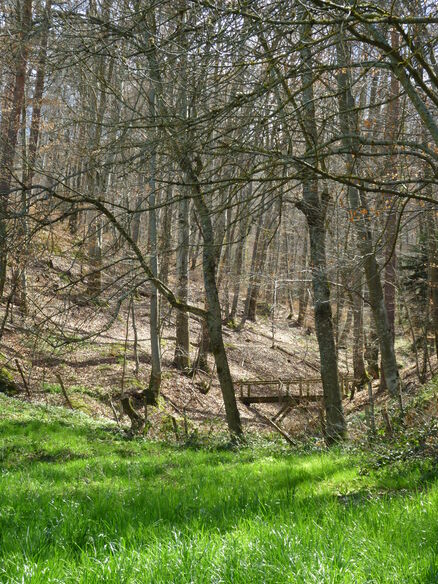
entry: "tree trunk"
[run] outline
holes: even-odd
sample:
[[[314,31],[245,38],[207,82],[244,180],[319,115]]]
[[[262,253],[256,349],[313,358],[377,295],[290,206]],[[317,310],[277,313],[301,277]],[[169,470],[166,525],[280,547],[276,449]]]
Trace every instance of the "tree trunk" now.
[[[388,317],[388,323],[394,342],[395,336],[396,283],[396,274],[397,258],[396,251],[397,229],[397,213],[395,207],[394,197],[388,195],[385,201],[388,208],[386,227],[385,250],[384,295],[386,309]],[[399,83],[396,76],[392,73],[390,84],[388,109],[387,112],[385,132],[385,139],[393,143],[396,139],[399,131],[400,117],[399,97],[400,89]],[[397,172],[397,160],[395,154],[390,154],[389,159],[386,165],[386,173],[389,180],[393,179]],[[399,39],[398,34],[393,30],[391,33],[392,46],[398,50],[399,46]],[[382,377],[381,381],[382,387],[386,386],[384,374],[384,370],[382,367]]]
[[[179,203],[178,216],[178,242],[176,262],[177,278],[177,294],[180,299],[186,302],[188,298],[188,290],[189,272],[188,268],[189,256],[189,198],[183,197]],[[176,317],[176,343],[174,361],[176,368],[187,371],[190,367],[190,350],[189,327],[189,314],[178,310]]]
[[[255,321],[256,319],[256,298],[254,290],[257,284],[256,283],[257,275],[256,275],[260,241],[263,218],[261,213],[258,220],[254,238],[248,286],[247,293],[242,321],[239,328],[243,327],[246,320]]]
[[[240,283],[244,260],[246,242],[247,232],[247,220],[241,217],[239,223],[239,236],[236,244],[235,255],[233,265],[233,296],[230,314],[230,320],[234,322],[237,312],[239,298],[241,286]]]
[[[344,438],[346,434],[346,426],[338,377],[338,369],[330,297],[330,292],[327,275],[325,240],[325,202],[314,204],[319,199],[317,181],[313,179],[303,182],[303,201],[301,208],[305,214],[309,228],[310,254],[312,269],[312,280],[314,300],[314,312],[315,324],[320,356],[320,365],[323,388],[326,417],[326,441],[330,445]],[[328,194],[324,193],[323,197],[328,199]]]
[[[165,206],[162,212],[160,247],[160,254],[162,259],[160,269],[160,280],[166,284],[168,284],[169,276],[170,256],[173,245],[172,233],[173,209],[172,203],[173,189],[173,185],[169,184],[166,189],[166,195]],[[189,247],[187,242],[187,253],[189,253]],[[189,226],[188,228],[188,234],[189,232]]]
[[[360,388],[365,384],[368,378],[366,372],[364,360],[364,336],[363,317],[362,278],[361,278],[356,290],[352,293],[353,329],[353,370],[355,387]]]
[[[333,326],[329,287],[327,273],[325,239],[325,219],[329,196],[325,190],[320,198],[318,191],[318,182],[312,170],[306,167],[303,171],[303,199],[300,207],[306,218],[309,229],[310,253],[311,258],[315,324],[320,356],[320,364],[326,416],[326,441],[329,445],[343,439],[346,434],[346,426],[343,409],[342,398],[338,378],[338,368]],[[311,42],[311,24],[307,23],[300,26],[300,38],[301,42],[300,57],[303,104],[302,125],[305,133],[307,156],[312,162],[316,163],[314,152],[317,142],[317,132],[314,99]],[[300,8],[300,13],[304,16],[304,11]]]
[[[431,301],[432,325],[432,330],[434,331],[435,343],[435,352],[438,357],[438,256],[437,233],[434,214],[436,209],[429,209],[427,214],[428,226],[428,262],[429,292]]]
[[[14,51],[14,65],[15,69],[12,73],[12,80],[5,93],[4,108],[2,114],[0,126],[0,298],[2,297],[6,280],[7,254],[8,247],[7,236],[7,223],[8,201],[12,177],[12,169],[15,155],[20,118],[24,101],[26,71],[29,46],[27,37],[30,33],[32,22],[32,0],[24,0],[17,18],[17,24],[19,31],[18,41]]]
[[[299,288],[298,309],[298,315],[296,323],[297,327],[303,327],[305,322],[309,297],[307,278],[307,267],[308,245],[308,238],[306,233],[303,239],[303,249],[301,259],[301,280]]]
[[[159,300],[158,291],[156,287],[152,285],[151,290],[150,317],[151,357],[151,372],[148,389],[152,402],[156,402],[159,394],[161,383],[161,361],[160,338],[160,321]],[[156,202],[156,146],[153,142],[150,153],[149,170],[150,174],[149,183],[149,195],[148,199],[149,207],[149,233],[150,265],[154,277],[158,279],[158,240],[157,233]],[[151,116],[155,122],[155,91],[152,85],[149,94],[149,103],[151,110]],[[157,136],[153,136],[154,141]]]
[[[189,159],[185,157],[181,163],[194,192],[194,204],[200,220],[203,240],[203,270],[204,284],[208,309],[206,318],[211,350],[214,356],[219,380],[221,388],[229,430],[232,436],[239,439],[243,432],[235,395],[234,386],[223,341],[221,317],[221,310],[216,282],[216,261],[217,253],[210,213],[204,200],[198,180]]]
[[[357,234],[357,241],[359,250],[363,259],[370,303],[379,339],[382,361],[382,365],[388,389],[392,396],[399,396],[400,390],[400,381],[394,348],[393,336],[388,319],[378,265],[375,255],[372,234],[370,226],[370,215],[364,191],[359,193],[357,188],[350,185],[347,190],[350,209],[350,219],[354,224]],[[357,132],[357,112],[351,90],[351,83],[349,83],[347,53],[342,35],[339,35],[337,46],[339,71],[338,78],[339,113],[343,144],[347,151],[346,157],[347,173],[354,173],[355,161],[358,145],[351,135]]]

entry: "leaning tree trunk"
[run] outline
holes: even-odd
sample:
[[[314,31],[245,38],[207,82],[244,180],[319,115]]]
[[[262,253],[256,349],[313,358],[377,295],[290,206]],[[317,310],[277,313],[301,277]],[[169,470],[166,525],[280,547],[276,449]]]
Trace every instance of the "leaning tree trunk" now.
[[[210,212],[206,204],[196,175],[188,158],[184,157],[181,163],[194,192],[194,204],[199,217],[203,240],[203,273],[206,298],[208,308],[206,320],[211,350],[214,357],[223,398],[228,425],[231,435],[239,439],[243,432],[232,379],[224,344],[222,332],[221,309],[216,281],[216,261],[217,253]]]
[[[233,438],[239,439],[243,434],[239,411],[237,405],[233,382],[227,358],[222,334],[221,309],[216,282],[216,249],[210,212],[204,198],[199,181],[191,160],[184,147],[180,143],[177,135],[172,135],[170,139],[180,167],[192,191],[194,205],[199,217],[203,241],[203,274],[205,291],[208,308],[206,317],[212,352],[214,356],[223,399],[228,427]],[[146,37],[149,49],[147,55],[149,61],[151,77],[154,86],[159,93],[162,87],[160,70],[156,47],[151,38],[150,33],[146,31]],[[164,100],[161,98],[158,103],[163,114],[167,114]],[[152,13],[151,29],[156,30],[156,24]]]

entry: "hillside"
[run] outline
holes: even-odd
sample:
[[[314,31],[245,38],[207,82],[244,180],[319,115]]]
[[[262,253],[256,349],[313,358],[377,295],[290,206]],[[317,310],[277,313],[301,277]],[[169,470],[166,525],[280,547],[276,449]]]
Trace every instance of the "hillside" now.
[[[71,406],[90,415],[115,420],[127,428],[129,423],[120,406],[121,391],[136,393],[147,387],[150,373],[149,295],[138,295],[134,298],[139,369],[135,374],[134,332],[126,301],[123,305],[109,290],[96,303],[86,299],[73,244],[61,224],[51,236],[41,237],[28,266],[28,286],[32,293],[32,302],[26,317],[14,305],[8,306],[9,316],[5,324],[0,357],[3,369],[17,384],[20,391],[17,397],[36,403]],[[222,327],[233,380],[260,379],[262,380],[319,377],[319,356],[312,318],[309,313],[304,327],[297,327],[284,306],[276,307],[274,326],[274,344],[272,314],[258,315],[256,324],[247,321],[242,331],[227,325]],[[189,376],[181,373],[173,365],[175,349],[175,311],[163,302],[161,343],[163,372],[160,408],[148,408],[149,436],[158,436],[171,433],[175,423],[210,434],[221,433],[225,428],[223,402],[215,371],[213,357],[209,356],[210,373],[197,372]],[[304,439],[322,437],[320,409],[313,406],[293,409],[282,421],[282,427],[295,438]],[[350,437],[362,439],[367,430],[364,410],[368,402],[367,391],[356,394],[354,400],[344,402],[350,429]],[[413,367],[412,353],[405,335],[402,330],[397,343],[403,378],[408,392],[405,397],[408,402],[415,396],[418,386]],[[239,403],[242,420],[247,430],[272,432],[272,428],[258,415]],[[351,337],[347,337],[347,344],[339,350],[339,369],[346,375],[352,375]],[[191,360],[196,358],[200,337],[200,323],[197,318],[190,318]],[[260,405],[255,410],[271,417],[280,410],[278,406]],[[197,272],[192,283],[194,301],[202,289]],[[377,411],[385,406],[389,396],[384,394],[377,397]],[[141,409],[143,403],[134,401],[134,406]],[[46,241],[56,238],[56,247]],[[60,384],[60,378],[67,394],[66,398]]]

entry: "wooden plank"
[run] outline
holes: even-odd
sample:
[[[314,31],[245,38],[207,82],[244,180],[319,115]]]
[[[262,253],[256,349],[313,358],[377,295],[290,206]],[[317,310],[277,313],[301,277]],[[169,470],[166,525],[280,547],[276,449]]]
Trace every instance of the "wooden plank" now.
[[[286,432],[280,427],[272,420],[263,414],[259,413],[255,408],[251,408],[248,404],[246,407],[258,417],[268,424],[272,427],[283,436],[288,443],[294,446],[296,446],[297,443],[291,438],[287,432]]]
[[[289,403],[293,404],[306,403],[315,403],[321,401],[324,397],[321,395],[297,396],[283,396],[275,395],[269,396],[263,395],[265,396],[246,396],[240,399],[244,404],[259,403]]]
[[[274,421],[275,422],[282,414],[288,410],[291,406],[290,401],[280,408],[280,410],[272,417],[272,421]]]

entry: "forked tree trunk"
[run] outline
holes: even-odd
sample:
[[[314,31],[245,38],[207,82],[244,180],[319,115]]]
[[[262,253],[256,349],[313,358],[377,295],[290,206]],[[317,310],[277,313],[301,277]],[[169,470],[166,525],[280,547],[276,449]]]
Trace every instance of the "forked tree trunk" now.
[[[379,268],[375,255],[372,234],[370,224],[370,214],[367,203],[365,193],[350,185],[347,190],[350,209],[350,218],[357,230],[357,244],[363,260],[369,295],[369,299],[379,340],[382,362],[386,383],[390,394],[395,397],[400,396],[400,380],[394,348],[394,342],[385,304]],[[347,173],[354,173],[355,160],[358,149],[358,143],[351,136],[357,132],[356,118],[357,114],[348,75],[348,63],[347,53],[343,37],[339,35],[337,47],[339,72],[338,76],[339,116],[343,143],[347,152],[346,157]]]
[[[325,219],[329,196],[325,189],[320,197],[318,190],[318,182],[312,170],[306,167],[303,171],[303,198],[300,207],[306,218],[309,230],[310,250],[314,304],[315,325],[320,357],[320,364],[326,416],[326,442],[330,445],[346,437],[346,424],[343,409],[342,398],[338,378],[338,368],[333,326],[329,284],[327,274],[325,239]],[[300,56],[303,104],[303,127],[305,134],[308,158],[315,164],[314,150],[317,143],[317,133],[314,100],[311,42],[311,25],[306,23],[300,26],[300,39],[301,43]]]

